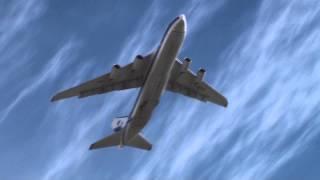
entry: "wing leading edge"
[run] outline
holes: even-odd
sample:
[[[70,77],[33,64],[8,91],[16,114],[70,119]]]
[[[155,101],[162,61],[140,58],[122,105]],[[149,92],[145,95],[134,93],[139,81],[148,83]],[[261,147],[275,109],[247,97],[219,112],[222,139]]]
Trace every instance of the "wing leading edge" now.
[[[208,101],[222,106],[227,108],[228,103],[227,99],[221,94],[216,90],[209,85],[196,75],[189,70],[180,60],[176,60],[173,69],[167,88],[167,90],[197,99],[204,102]],[[190,64],[190,59],[189,62]]]
[[[66,90],[60,92],[55,95],[50,101],[55,101],[76,96],[76,97],[81,98],[104,93],[110,92],[116,90],[121,90],[140,87],[144,84],[145,77],[152,63],[152,58],[153,54],[143,57],[138,55],[135,59],[134,62],[122,67],[118,65],[114,65],[111,72],[98,77]]]

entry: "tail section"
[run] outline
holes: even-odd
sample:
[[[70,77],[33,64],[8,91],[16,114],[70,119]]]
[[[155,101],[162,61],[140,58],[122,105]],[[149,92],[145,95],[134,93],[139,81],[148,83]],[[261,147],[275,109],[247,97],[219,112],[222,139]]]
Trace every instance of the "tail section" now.
[[[113,119],[111,126],[114,132],[113,134],[102,139],[96,142],[90,146],[89,150],[107,147],[118,146],[122,147],[124,145],[136,148],[147,150],[151,150],[152,146],[152,144],[147,141],[143,136],[141,133],[139,133],[133,137],[123,137],[124,135],[125,128],[128,128],[127,124],[130,118],[126,117],[118,117]]]
[[[91,145],[89,149],[91,150],[100,148],[109,147],[120,145],[121,147],[121,132],[115,132],[115,133],[100,140]],[[124,145],[132,147],[141,149],[148,150],[148,151],[152,149],[152,144],[150,143],[145,139],[141,133],[139,133],[134,137],[132,138],[126,143]]]

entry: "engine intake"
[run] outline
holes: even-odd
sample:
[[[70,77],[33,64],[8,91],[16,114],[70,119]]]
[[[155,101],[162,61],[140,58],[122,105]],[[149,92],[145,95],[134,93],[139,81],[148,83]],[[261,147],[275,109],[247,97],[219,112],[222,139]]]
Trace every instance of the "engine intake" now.
[[[120,69],[120,65],[118,64],[114,64],[113,67],[113,69]]]
[[[137,55],[136,58],[137,59],[143,59],[145,58],[141,55]]]
[[[187,70],[189,67],[192,61],[190,58],[186,57],[187,58],[184,58],[182,66],[183,68],[183,70]]]
[[[197,73],[197,76],[199,80],[203,80],[204,76],[206,72],[206,70],[202,68],[200,68]]]
[[[143,61],[144,57],[141,55],[137,55],[135,59],[132,67],[134,68],[132,69],[133,71],[138,70],[139,70],[143,63]]]
[[[119,73],[119,69],[121,68],[119,64],[114,64],[113,66],[110,74],[110,78],[113,79],[117,78]]]

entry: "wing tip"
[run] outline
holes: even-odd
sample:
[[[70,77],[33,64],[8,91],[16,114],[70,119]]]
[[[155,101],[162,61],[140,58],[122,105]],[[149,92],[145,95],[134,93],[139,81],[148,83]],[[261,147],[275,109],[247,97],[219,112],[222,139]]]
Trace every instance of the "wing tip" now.
[[[223,106],[226,108],[228,107],[228,101],[226,101]]]
[[[66,96],[60,93],[59,93],[55,95],[51,98],[51,102],[57,101],[65,98],[68,98],[68,96]]]
[[[51,102],[53,102],[59,100],[59,99],[56,95],[51,98]]]
[[[56,101],[55,98],[56,97],[52,97],[50,101],[52,102]]]
[[[91,150],[95,149],[94,146],[94,144],[91,144],[89,148],[89,150]]]

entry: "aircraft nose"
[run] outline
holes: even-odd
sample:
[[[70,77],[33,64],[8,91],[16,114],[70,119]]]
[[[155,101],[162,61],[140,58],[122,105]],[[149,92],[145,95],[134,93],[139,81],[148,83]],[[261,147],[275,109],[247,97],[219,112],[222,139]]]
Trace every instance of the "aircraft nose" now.
[[[175,31],[178,32],[186,32],[186,20],[185,15],[181,14],[183,15],[178,16],[177,19],[178,19],[175,25]]]

